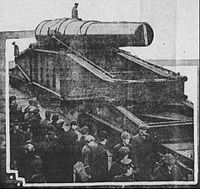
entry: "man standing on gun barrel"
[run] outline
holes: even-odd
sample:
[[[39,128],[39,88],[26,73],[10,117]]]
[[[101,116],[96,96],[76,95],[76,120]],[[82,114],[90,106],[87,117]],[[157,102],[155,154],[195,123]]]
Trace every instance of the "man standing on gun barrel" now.
[[[75,3],[72,9],[72,18],[78,19],[78,8],[77,10],[78,6],[78,3]]]

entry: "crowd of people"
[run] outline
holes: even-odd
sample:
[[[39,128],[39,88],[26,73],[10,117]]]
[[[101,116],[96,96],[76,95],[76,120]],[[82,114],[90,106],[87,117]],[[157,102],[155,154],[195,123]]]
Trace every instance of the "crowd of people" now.
[[[126,131],[121,134],[121,142],[114,145],[112,149],[107,149],[108,136],[108,132],[103,130],[98,132],[98,136],[93,136],[88,126],[84,126],[80,128],[76,121],[72,121],[69,126],[68,130],[64,129],[65,121],[57,114],[46,111],[44,120],[41,117],[37,99],[29,99],[29,105],[23,110],[18,106],[15,96],[11,96],[9,104],[10,114],[10,130],[11,168],[19,170],[19,175],[25,178],[26,182],[37,183],[52,183],[85,182],[120,182],[145,181],[161,181],[182,180],[184,179],[179,168],[175,165],[175,157],[171,154],[166,154],[163,158],[162,163],[155,167],[156,157],[156,147],[154,141],[148,132],[148,126],[144,124],[139,125],[139,133],[133,137]],[[108,150],[112,155],[112,160],[109,166]]]

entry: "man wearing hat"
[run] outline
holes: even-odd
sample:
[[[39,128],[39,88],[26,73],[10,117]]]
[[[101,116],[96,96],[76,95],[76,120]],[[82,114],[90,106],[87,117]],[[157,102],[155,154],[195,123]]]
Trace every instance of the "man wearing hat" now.
[[[79,131],[81,134],[82,135],[80,139],[79,143],[81,147],[82,148],[86,143],[85,138],[89,133],[89,128],[86,126],[82,127]]]
[[[120,156],[119,149],[120,151],[121,147],[125,147],[129,148],[129,158],[131,158],[133,162],[135,167],[137,168],[135,169],[138,169],[138,165],[137,160],[135,153],[133,153],[132,147],[130,143],[131,138],[130,133],[129,133],[126,131],[122,133],[121,136],[121,142],[119,144],[115,145],[114,150],[113,157],[113,161],[114,161],[120,158]]]
[[[79,131],[81,135],[81,136],[77,143],[77,160],[81,160],[81,153],[82,149],[87,142],[86,142],[85,138],[88,136],[89,132],[89,128],[86,126],[85,126],[80,129],[79,130]]]
[[[72,18],[78,19],[78,8],[77,10],[78,6],[78,3],[75,3],[72,9]]]
[[[21,155],[20,157],[22,150],[22,146],[23,146],[25,141],[24,140],[24,134],[20,127],[22,125],[16,121],[14,124],[13,122],[13,126],[10,131],[10,145],[11,155],[10,153],[11,157],[11,163],[12,165],[15,161],[18,165],[18,162],[20,162],[20,159]]]
[[[16,46],[15,40],[12,44],[14,47],[14,57],[20,56],[19,55],[19,48],[17,44]]]
[[[16,96],[10,96],[9,101],[9,107],[10,117],[10,121],[13,122],[17,119],[18,121],[18,105],[16,101]]]
[[[63,127],[65,122],[64,121],[63,119],[59,119],[57,122],[55,130],[55,133],[58,138],[58,141],[60,145],[64,145],[65,141],[65,131]]]
[[[144,123],[143,123],[139,125],[139,133],[133,137],[131,143],[133,152],[136,156],[139,170],[140,170],[138,174],[136,175],[136,179],[141,181],[146,180],[150,180],[151,178],[151,174],[152,174],[155,161],[156,148],[155,143],[153,139],[148,132],[148,125]]]
[[[129,159],[128,156],[130,152],[130,149],[128,147],[122,146],[118,151],[118,158],[116,160],[112,161],[112,162],[109,172],[109,181],[112,181],[115,176],[117,175],[121,175],[123,171],[123,162],[127,160],[125,159]]]
[[[134,170],[132,164],[132,160],[128,158],[125,158],[120,161],[122,165],[121,173],[118,175],[114,176],[114,177],[112,181],[117,182],[130,182],[134,181]]]
[[[45,111],[45,118],[42,120],[41,120],[40,124],[44,135],[46,132],[47,132],[49,124],[50,124],[51,120],[51,112],[49,111]]]
[[[163,162],[155,169],[154,174],[153,180],[158,181],[181,181],[185,180],[179,168],[175,163],[175,158],[172,154],[168,153],[166,154],[165,154],[163,158]]]
[[[129,148],[129,152],[131,147],[130,142],[131,137],[130,134],[126,131],[122,133],[121,135],[121,139],[120,144],[119,142],[116,146],[115,144],[114,148],[113,161],[119,158],[119,149],[122,147],[127,147]]]
[[[76,154],[77,156],[77,142],[78,136],[75,131],[76,131],[78,127],[78,123],[76,121],[72,121],[70,124],[69,130],[65,133],[65,147],[64,145],[65,151],[65,158],[66,176],[66,182],[73,182],[73,165],[76,163],[77,159]]]
[[[93,180],[96,171],[96,167],[95,150],[97,146],[97,144],[95,142],[95,138],[91,135],[87,135],[85,138],[86,144],[83,146],[82,151],[82,157],[81,161],[85,164],[84,165],[86,172],[88,175],[89,176],[88,179]]]
[[[106,131],[100,131],[98,137],[99,137],[99,141],[96,150],[96,159],[95,157],[96,165],[96,172],[94,176],[94,181],[99,182],[104,182],[108,180],[108,155],[106,147],[107,139],[108,135]]]

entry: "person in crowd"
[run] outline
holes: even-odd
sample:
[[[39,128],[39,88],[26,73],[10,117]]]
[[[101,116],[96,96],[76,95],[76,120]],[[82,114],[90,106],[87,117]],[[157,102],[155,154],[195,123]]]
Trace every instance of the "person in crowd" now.
[[[78,137],[75,131],[77,130],[78,126],[77,122],[76,121],[72,121],[70,124],[69,130],[66,132],[66,140],[67,144],[75,145],[77,141]]]
[[[82,150],[83,147],[86,143],[85,137],[89,135],[89,128],[86,126],[83,127],[79,130],[82,136],[81,137],[79,143],[81,147]]]
[[[85,126],[80,129],[79,130],[79,131],[81,134],[80,140],[77,141],[77,155],[76,155],[78,159],[77,158],[77,162],[79,160],[80,162],[81,159],[81,155],[83,146],[87,143],[86,142],[85,137],[89,135],[89,128],[86,126]]]
[[[118,144],[114,146],[113,161],[117,160],[118,159],[120,155],[119,154],[119,150],[121,147],[125,147],[129,148],[129,158],[132,159],[133,162],[135,167],[137,170],[138,171],[139,171],[137,159],[136,155],[133,151],[132,146],[130,143],[131,138],[130,133],[129,133],[126,131],[122,133],[121,136],[121,142]]]
[[[28,120],[29,124],[30,124],[30,128],[33,135],[32,137],[34,141],[34,142],[38,142],[42,140],[43,139],[43,135],[40,123],[41,119],[42,119],[40,115],[40,110],[38,108],[34,107],[32,108],[31,108],[29,113],[30,117]]]
[[[13,121],[17,120],[21,122],[24,121],[24,113],[22,112],[22,108],[18,106],[18,105],[16,101],[16,96],[10,96],[9,101],[9,106],[10,118],[10,122],[15,122]]]
[[[79,142],[81,138],[82,135],[79,128],[79,124],[78,127],[74,130],[77,135],[77,142]]]
[[[42,167],[42,161],[40,157],[36,155],[35,150],[34,144],[32,143],[27,143],[24,147],[24,149],[22,153],[21,154],[19,170],[20,175],[25,177],[25,178],[27,182],[31,182],[31,180],[32,176],[36,174],[41,173]]]
[[[18,164],[19,164],[21,151],[22,151],[22,146],[23,146],[25,142],[24,138],[24,134],[21,128],[20,127],[20,123],[16,121],[17,122],[12,123],[11,127],[12,127],[10,131],[10,140],[11,156],[11,163],[16,162]]]
[[[151,180],[151,175],[153,171],[155,162],[156,161],[155,158],[156,150],[155,141],[154,141],[152,136],[148,133],[148,125],[144,124],[141,124],[139,127],[139,133],[133,137],[131,143],[133,152],[136,156],[139,169],[139,171],[136,176],[136,179],[139,180],[143,181],[144,180]]]
[[[88,181],[92,181],[94,178],[96,174],[96,162],[97,164],[96,159],[96,155],[95,157],[96,153],[95,150],[97,146],[97,144],[95,142],[95,138],[91,135],[87,135],[85,138],[86,144],[83,146],[82,151],[82,161],[84,165],[85,169],[86,172],[88,177],[87,180]]]
[[[42,158],[44,163],[43,170],[43,172],[47,182],[50,183],[48,182],[54,183],[65,182],[65,178],[64,169],[66,172],[66,174],[69,174],[66,166],[63,166],[63,145],[62,145],[59,143],[57,135],[56,136],[55,131],[52,127],[47,131],[46,140],[45,138],[46,142],[43,152],[44,151]]]
[[[20,56],[19,55],[19,49],[18,44],[17,46],[15,40],[14,42],[12,42],[13,47],[14,45],[14,57]]]
[[[17,111],[18,105],[16,101],[16,96],[10,96],[9,101],[9,110],[10,112],[15,111]]]
[[[114,146],[113,161],[114,161],[119,158],[120,154],[119,153],[119,149],[121,149],[121,147],[125,147],[129,148],[129,153],[131,148],[130,141],[131,137],[129,133],[126,131],[122,133],[121,136],[121,142]]]
[[[64,120],[63,119],[59,119],[57,122],[55,130],[55,133],[58,138],[58,142],[62,145],[64,145],[65,141],[65,130],[63,128],[64,124]]]
[[[181,181],[185,180],[181,171],[177,165],[174,163],[176,162],[175,158],[172,154],[168,153],[164,155],[164,157],[163,162],[154,170],[154,174],[153,175],[152,180],[157,181]]]
[[[39,103],[36,98],[32,98],[28,100],[29,105],[24,109],[24,114],[29,113],[30,109],[34,107],[38,108],[38,105]]]
[[[72,9],[71,15],[72,13],[72,18],[79,19],[78,16],[78,5],[80,4],[76,3],[75,3]]]
[[[108,180],[108,155],[107,151],[106,146],[108,135],[106,131],[100,131],[99,135],[99,139],[98,144],[96,150],[96,175],[94,175],[94,180],[98,182],[103,182]]]
[[[129,153],[130,153],[130,149],[128,147],[122,146],[118,151],[118,158],[113,161],[112,162],[109,172],[108,177],[109,175],[109,180],[112,181],[114,177],[114,176],[119,175],[121,174],[123,170],[123,166],[121,162],[121,160],[128,159]]]
[[[48,127],[51,122],[51,112],[49,111],[45,111],[45,119],[41,120],[40,124],[44,131],[46,132]]]
[[[32,140],[33,134],[31,131],[31,130],[30,126],[28,126],[24,128],[23,133],[24,131],[24,136],[25,142],[30,141]]]
[[[73,166],[76,162],[78,158],[76,157],[77,151],[77,141],[78,137],[75,131],[78,127],[78,126],[77,122],[73,121],[70,124],[69,130],[65,133],[65,143],[64,147],[65,149],[65,160],[66,174],[65,172],[66,178],[66,182],[72,182],[73,180]]]
[[[56,130],[57,124],[58,119],[59,121],[59,115],[57,114],[53,114],[52,119],[51,117],[52,121],[49,123],[48,127],[53,127],[54,130]]]
[[[132,164],[132,160],[128,158],[124,158],[126,159],[123,159],[120,161],[122,165],[121,173],[118,175],[114,176],[113,180],[111,181],[116,182],[130,182],[134,181],[134,170]]]

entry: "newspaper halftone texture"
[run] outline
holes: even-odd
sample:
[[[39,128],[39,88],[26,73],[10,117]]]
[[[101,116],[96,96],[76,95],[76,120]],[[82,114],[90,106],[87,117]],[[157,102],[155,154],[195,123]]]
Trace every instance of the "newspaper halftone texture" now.
[[[111,187],[140,186],[146,187],[159,186],[193,186],[198,184],[198,67],[199,63],[198,50],[198,1],[193,0],[189,2],[185,0],[167,1],[128,0],[124,1],[88,1],[82,0],[78,2],[52,1],[35,2],[15,1],[2,1],[0,18],[1,62],[1,175],[3,186],[7,187],[36,186],[40,187],[49,186],[97,187],[107,186]]]

